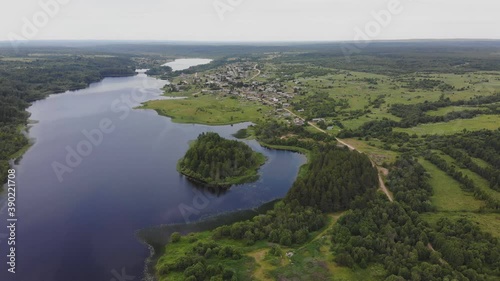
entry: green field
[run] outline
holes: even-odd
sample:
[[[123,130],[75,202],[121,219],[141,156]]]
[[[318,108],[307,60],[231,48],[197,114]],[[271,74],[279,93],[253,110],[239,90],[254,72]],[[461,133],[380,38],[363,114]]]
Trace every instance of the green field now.
[[[432,116],[443,116],[449,113],[453,112],[457,112],[471,110],[479,109],[483,109],[485,108],[477,107],[457,106],[451,106],[447,107],[444,107],[437,110],[429,111],[425,114]]]
[[[500,192],[494,190],[490,188],[489,183],[487,180],[475,173],[465,168],[461,168],[456,162],[453,158],[443,153],[440,153],[440,157],[445,160],[450,164],[456,166],[457,170],[461,172],[472,180],[477,187],[478,187],[489,196],[493,199],[497,201],[500,201]]]
[[[432,185],[434,193],[431,199],[438,212],[433,213],[427,213],[420,215],[424,220],[434,225],[440,218],[448,218],[454,220],[464,218],[471,220],[479,226],[481,230],[500,238],[500,215],[493,213],[479,213],[480,209],[486,206],[486,202],[476,199],[471,193],[463,191],[460,187],[460,183],[456,181],[430,162],[420,158],[419,163],[424,167],[431,177],[429,183]],[[453,158],[441,152],[438,152],[440,156],[450,164],[455,166],[463,173],[473,180],[475,184],[492,196],[497,199],[496,195],[500,195],[500,193],[490,189],[487,181],[476,174],[467,169],[459,168]],[[473,159],[486,165],[489,165],[480,159]]]
[[[433,164],[423,159],[419,159],[419,163],[424,167],[431,177],[429,182],[433,188],[434,195],[431,198],[432,205],[436,207],[438,211],[478,211],[481,207],[486,206],[484,202],[474,198],[473,194],[465,192],[461,188],[460,183],[456,181],[438,168]]]
[[[159,100],[146,102],[140,109],[152,109],[157,111],[161,115],[171,117],[174,122],[181,123],[191,123],[211,125],[221,125],[232,124],[250,121],[251,122],[256,122],[260,119],[264,119],[269,111],[269,107],[252,102],[222,97],[209,96],[201,95],[203,96],[183,99],[165,100]]]
[[[274,269],[271,267],[270,280],[330,280],[339,281],[350,280],[354,281],[375,280],[384,280],[386,272],[382,265],[376,264],[372,264],[364,269],[359,267],[351,268],[339,266],[333,261],[334,257],[330,249],[331,244],[329,235],[324,235],[298,249],[288,249],[294,254],[287,263],[283,263],[280,267]]]
[[[366,122],[386,118],[397,121],[401,119],[386,112],[392,104],[411,104],[422,103],[426,101],[437,101],[442,93],[452,101],[468,99],[475,96],[485,96],[490,95],[500,90],[500,85],[497,72],[487,73],[479,72],[465,75],[453,74],[414,74],[396,78],[391,76],[361,72],[352,71],[332,70],[332,74],[315,77],[302,77],[302,73],[295,73],[296,81],[306,92],[306,96],[297,96],[295,100],[307,99],[312,94],[318,92],[325,92],[335,99],[344,99],[348,101],[350,107],[346,109],[337,108],[338,116],[326,120],[340,120],[347,129],[355,129]],[[427,79],[440,80],[458,89],[464,89],[459,91],[454,90],[443,92],[436,90],[408,89],[404,79]],[[488,120],[488,118],[479,117],[478,119],[463,124],[459,122],[451,123],[451,126],[470,127],[470,130],[498,128],[495,124],[499,119]],[[428,129],[425,124],[423,128],[418,127],[414,129],[417,134],[435,133],[454,133],[458,130],[448,130],[443,126],[437,125]],[[444,107],[435,111],[430,111],[429,115],[439,116],[455,111],[470,110],[477,109],[477,107]],[[371,106],[369,102],[381,94],[385,95],[385,102],[378,108]],[[370,112],[354,118],[348,117],[348,112],[353,110],[369,110]],[[291,91],[296,84],[289,82],[286,87]],[[365,79],[375,79],[376,84],[367,83]]]
[[[491,165],[483,160],[478,158],[472,157],[470,157],[474,163],[475,163],[479,166],[483,168],[491,168]]]
[[[400,121],[401,118],[395,116],[382,110],[378,109],[374,109],[373,108],[372,113],[361,116],[357,118],[351,119],[333,118],[333,120],[338,120],[342,122],[346,129],[355,129],[367,122],[377,120],[381,120],[385,118],[396,121]]]
[[[435,134],[442,135],[446,135],[453,134],[461,132],[465,129],[469,131],[475,131],[483,129],[494,130],[500,128],[500,115],[481,115],[471,119],[458,119],[447,122],[440,123],[424,124],[411,128],[395,128],[394,131],[399,132],[404,132],[410,134],[417,134],[418,136]]]

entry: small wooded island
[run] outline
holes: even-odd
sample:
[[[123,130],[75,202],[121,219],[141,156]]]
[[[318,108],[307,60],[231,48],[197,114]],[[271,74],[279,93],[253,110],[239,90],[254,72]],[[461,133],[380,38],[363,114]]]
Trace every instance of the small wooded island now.
[[[223,189],[228,189],[231,185],[252,182],[258,180],[258,170],[260,166],[264,164],[266,160],[265,156],[252,150],[249,146],[242,142],[234,140],[228,140],[221,137],[216,133],[209,132],[200,134],[197,139],[191,146],[183,158],[179,160],[177,167],[178,171],[192,180],[210,187],[215,187]]]

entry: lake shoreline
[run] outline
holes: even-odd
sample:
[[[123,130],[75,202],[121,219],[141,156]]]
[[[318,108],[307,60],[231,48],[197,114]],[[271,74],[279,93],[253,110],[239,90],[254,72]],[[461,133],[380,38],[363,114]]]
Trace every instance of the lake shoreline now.
[[[15,168],[15,166],[22,158],[25,153],[36,143],[36,139],[32,138],[29,138],[29,130],[40,121],[29,119],[31,115],[28,110],[35,102],[42,101],[52,96],[58,95],[81,90],[89,89],[92,84],[96,84],[101,82],[107,78],[114,78],[131,77],[140,74],[139,69],[136,69],[134,74],[118,74],[114,75],[112,74],[103,77],[96,81],[89,82],[85,86],[69,88],[64,91],[46,94],[43,98],[33,101],[29,105],[24,111],[29,114],[25,122],[22,126],[20,130],[22,130],[25,137],[28,141],[28,144],[17,151],[11,156],[11,163],[15,163],[13,167],[11,164],[11,168]]]
[[[54,236],[63,241],[65,255],[56,252],[43,267],[30,259],[24,258],[34,272],[19,276],[31,281],[27,274],[44,273],[49,275],[68,276],[72,274],[69,269],[59,272],[61,262],[66,263],[68,268],[75,264],[89,268],[96,265],[96,257],[106,262],[100,265],[104,270],[89,271],[83,274],[88,280],[103,280],[109,277],[109,271],[126,265],[129,273],[141,276],[145,273],[144,261],[152,252],[151,244],[145,243],[134,235],[138,229],[163,224],[183,223],[183,215],[178,206],[191,204],[199,191],[198,187],[179,175],[175,169],[175,161],[179,158],[189,142],[202,132],[215,131],[226,138],[232,138],[234,131],[251,125],[238,119],[227,126],[178,124],[170,118],[159,118],[157,112],[144,112],[136,107],[142,102],[162,97],[161,80],[141,74],[128,78],[107,77],[80,92],[69,91],[52,94],[32,104],[28,109],[32,119],[40,121],[30,127],[29,136],[37,142],[27,150],[18,166],[20,183],[24,188],[23,201],[28,202],[23,218],[32,221],[42,215],[44,220],[62,231],[45,235],[38,225],[30,224],[34,234],[26,242],[27,248],[38,244],[38,251],[46,251],[61,245],[52,243]],[[266,148],[254,140],[243,140],[256,151],[264,154],[269,160],[262,168],[261,180],[252,184],[239,186],[224,194],[208,195],[211,200],[210,205],[191,216],[192,221],[208,221],[219,223],[230,223],[248,218],[239,216],[243,212],[255,216],[257,210],[271,200],[279,200],[291,186],[300,166],[306,162],[304,157],[294,153],[286,153]],[[92,147],[95,152],[81,158],[82,165],[75,167],[74,172],[65,174],[63,182],[58,180],[51,165],[56,161],[64,164],[67,157],[66,147],[74,148],[87,140],[81,130],[92,130],[101,119],[111,120],[116,127],[113,133],[103,135],[103,141]],[[108,240],[112,230],[91,230],[71,232],[89,220],[103,228],[116,220],[116,214],[129,216],[130,220],[118,223],[121,234],[113,236],[113,240]],[[111,107],[114,102],[144,87],[148,85],[147,96],[127,108],[127,115],[119,115],[124,107],[118,112]],[[55,209],[42,209],[44,202],[38,194],[43,191],[48,196],[61,203],[61,207],[56,210],[62,214],[56,216],[52,213]],[[116,161],[116,165],[96,169],[94,164],[104,163],[110,159]],[[137,186],[144,186],[144,179],[148,179],[147,189],[138,191]],[[75,254],[84,249],[91,252],[92,256]],[[120,255],[120,259],[108,259],[112,251]],[[84,240],[89,234],[99,238],[92,241]],[[117,204],[111,210],[108,205],[115,200]],[[72,235],[63,236],[63,231],[70,231]],[[30,210],[47,210],[42,214]],[[136,163],[128,164],[130,159],[137,159]],[[142,206],[134,203],[139,201],[147,203]],[[121,116],[129,118],[123,123]],[[78,197],[72,189],[78,189]],[[25,257],[30,256],[23,252],[19,252]],[[229,221],[224,216],[234,218]]]
[[[210,216],[191,223],[177,224],[171,224],[159,225],[137,230],[136,236],[139,241],[148,247],[150,251],[150,255],[145,261],[144,275],[142,281],[157,281],[155,266],[161,256],[165,254],[165,246],[168,244],[170,236],[173,232],[178,232],[184,235],[191,233],[213,230],[217,227],[251,219],[256,216],[264,213],[274,208],[274,205],[283,199],[275,199],[267,202],[264,202],[257,207],[244,210],[239,210],[227,212]]]
[[[240,210],[230,211],[223,213],[217,214],[204,218],[192,223],[158,225],[143,229],[137,230],[136,235],[138,240],[142,243],[147,246],[150,251],[150,255],[145,261],[144,275],[142,281],[157,281],[155,267],[160,257],[165,254],[164,248],[168,244],[170,236],[173,232],[178,232],[185,235],[190,233],[206,231],[212,230],[220,226],[233,224],[234,223],[248,220],[269,210],[273,209],[275,203],[280,202],[284,198],[278,198],[270,201],[261,203],[258,207]],[[296,177],[300,175],[310,161],[310,151],[298,147],[270,145],[256,140],[262,147],[271,150],[277,150],[298,153],[306,156],[306,162],[300,166]],[[152,240],[150,232],[154,233],[153,235],[161,236],[160,240]],[[179,171],[185,177],[190,178],[190,177]],[[196,183],[196,179],[192,178]],[[221,190],[224,192],[228,190]]]
[[[222,182],[211,181],[207,181],[196,176],[195,172],[188,169],[181,167],[184,160],[186,156],[182,157],[178,162],[176,166],[177,171],[188,179],[196,183],[206,187],[220,190],[225,191],[229,190],[232,186],[255,182],[259,179],[259,170],[268,160],[266,156],[248,147],[256,158],[258,162],[252,167],[247,169],[244,174],[236,177],[231,177],[227,178]]]

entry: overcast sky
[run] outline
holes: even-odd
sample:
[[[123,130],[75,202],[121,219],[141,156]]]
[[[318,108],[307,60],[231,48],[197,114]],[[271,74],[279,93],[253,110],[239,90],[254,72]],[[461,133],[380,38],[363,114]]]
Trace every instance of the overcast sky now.
[[[396,39],[463,38],[479,38],[500,39],[500,1],[496,0],[296,0],[0,0],[0,40],[7,40],[11,38],[36,40],[57,39],[144,40],[220,41],[329,41],[358,39],[360,30],[371,40]],[[48,9],[41,6],[40,2],[62,3]],[[398,8],[388,9],[388,3],[392,1]],[[375,14],[386,15],[377,20]]]

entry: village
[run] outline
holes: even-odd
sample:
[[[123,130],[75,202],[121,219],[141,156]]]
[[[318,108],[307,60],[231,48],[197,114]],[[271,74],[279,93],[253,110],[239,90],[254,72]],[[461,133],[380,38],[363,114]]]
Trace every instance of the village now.
[[[166,93],[186,93],[195,97],[202,95],[214,95],[235,98],[259,103],[274,108],[276,115],[285,119],[290,123],[300,126],[305,125],[305,120],[291,112],[292,100],[297,96],[301,89],[301,87],[297,85],[292,88],[279,81],[274,81],[267,74],[263,73],[258,64],[250,62],[238,62],[223,66],[200,75],[199,73],[191,74],[182,74],[170,84],[166,86]],[[325,121],[322,118],[313,118],[312,121],[316,122]],[[305,109],[295,109],[299,115]]]

